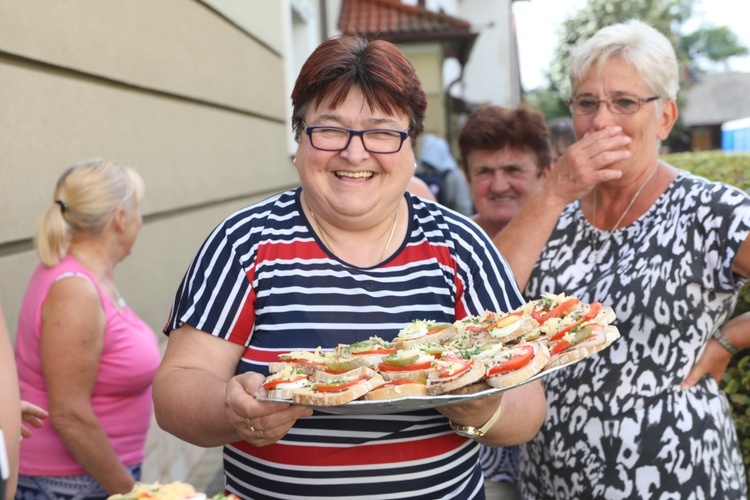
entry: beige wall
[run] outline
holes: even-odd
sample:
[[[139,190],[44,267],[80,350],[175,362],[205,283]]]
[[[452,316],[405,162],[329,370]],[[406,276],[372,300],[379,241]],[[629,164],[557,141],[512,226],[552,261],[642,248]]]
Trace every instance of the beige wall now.
[[[3,0],[0,4],[0,125],[0,188],[4,209],[0,222],[0,298],[13,336],[23,291],[37,261],[31,242],[35,220],[51,200],[55,181],[66,166],[83,158],[106,157],[133,166],[145,179],[144,227],[131,256],[117,270],[118,286],[134,310],[158,332],[164,324],[172,296],[198,245],[219,220],[235,209],[287,187],[297,185],[296,173],[286,152],[288,125],[285,109],[282,2],[259,0],[126,0]],[[152,426],[143,480],[188,479],[203,451],[178,441]]]
[[[424,123],[426,133],[432,133],[444,138],[446,130],[445,119],[446,114],[442,67],[444,58],[441,45],[437,43],[426,43],[422,44],[404,44],[399,47],[414,66],[427,96],[428,104],[426,117]]]

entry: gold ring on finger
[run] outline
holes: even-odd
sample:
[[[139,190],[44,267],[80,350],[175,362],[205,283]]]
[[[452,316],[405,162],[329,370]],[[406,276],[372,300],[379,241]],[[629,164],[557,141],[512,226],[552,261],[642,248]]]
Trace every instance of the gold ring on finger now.
[[[250,424],[249,417],[246,417],[246,423],[247,427],[250,431],[251,432],[255,432],[255,428]]]

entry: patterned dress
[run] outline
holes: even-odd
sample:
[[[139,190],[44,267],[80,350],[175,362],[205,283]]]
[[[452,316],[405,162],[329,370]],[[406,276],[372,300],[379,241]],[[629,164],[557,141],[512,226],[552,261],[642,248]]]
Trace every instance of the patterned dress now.
[[[731,271],[738,249],[750,231],[750,198],[743,191],[682,172],[647,212],[629,226],[610,233],[596,229],[582,215],[579,201],[569,205],[560,217],[526,288],[527,297],[537,297],[544,292],[565,292],[586,301],[600,301],[614,308],[621,338],[604,351],[543,379],[548,407],[546,421],[535,439],[520,449],[520,481],[523,498],[673,498],[744,498],[746,494],[744,471],[728,402],[714,380],[706,376],[692,389],[680,391],[679,386],[699,358],[713,332],[730,316],[744,280]]]

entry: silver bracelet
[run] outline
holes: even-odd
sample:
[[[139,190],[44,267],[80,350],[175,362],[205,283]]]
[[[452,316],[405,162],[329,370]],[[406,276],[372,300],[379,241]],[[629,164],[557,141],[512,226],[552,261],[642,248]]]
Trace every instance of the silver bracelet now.
[[[723,334],[720,329],[716,329],[712,337],[717,340],[731,355],[737,354],[740,350],[729,341]]]

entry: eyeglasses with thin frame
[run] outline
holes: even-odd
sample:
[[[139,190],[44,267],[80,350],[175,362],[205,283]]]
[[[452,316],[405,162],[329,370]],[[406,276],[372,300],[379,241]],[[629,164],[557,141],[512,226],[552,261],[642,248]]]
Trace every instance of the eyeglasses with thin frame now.
[[[377,129],[355,130],[332,126],[307,126],[303,123],[305,133],[309,136],[312,147],[319,150],[328,151],[342,151],[347,149],[353,136],[359,136],[362,141],[364,149],[370,153],[389,154],[399,152],[411,129],[403,131],[388,129]]]
[[[636,113],[647,103],[660,99],[660,96],[655,96],[644,98],[627,94],[620,94],[615,96],[611,96],[605,99],[599,99],[589,96],[575,96],[568,101],[568,106],[572,114],[577,115],[588,115],[596,113],[601,103],[605,103],[610,112],[617,114],[622,114],[627,115]]]

